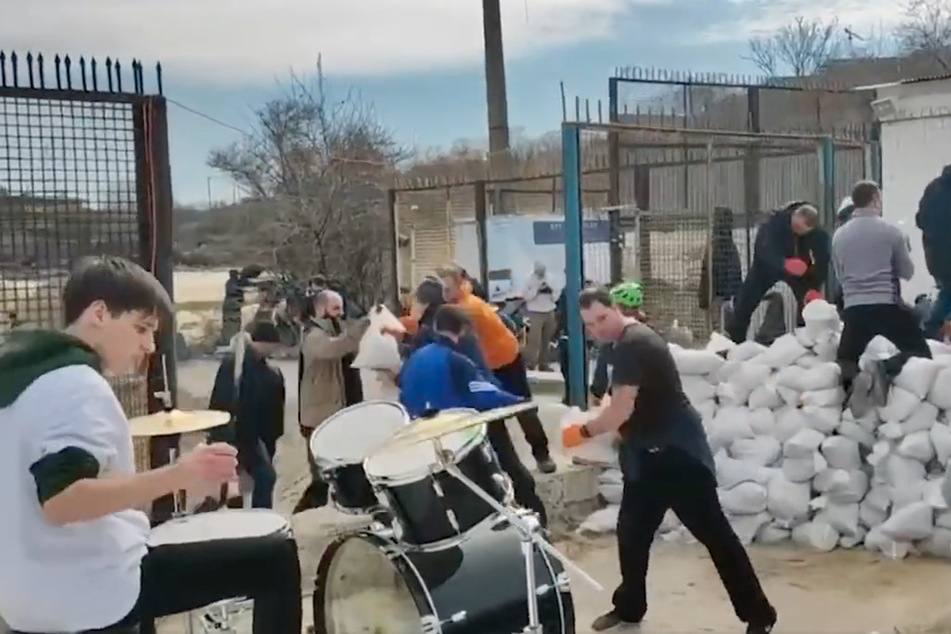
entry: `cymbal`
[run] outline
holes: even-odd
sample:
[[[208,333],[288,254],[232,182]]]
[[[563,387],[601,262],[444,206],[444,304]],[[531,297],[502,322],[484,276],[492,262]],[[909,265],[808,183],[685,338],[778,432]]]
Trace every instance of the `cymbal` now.
[[[533,401],[476,413],[449,412],[431,417],[418,419],[392,436],[383,448],[388,449],[396,447],[413,445],[435,440],[459,431],[497,421],[507,419],[523,412],[537,410],[538,406]]]
[[[230,420],[230,414],[226,412],[205,410],[188,411],[173,410],[169,411],[161,411],[150,415],[133,418],[129,421],[132,437],[154,437],[204,431],[227,424]]]

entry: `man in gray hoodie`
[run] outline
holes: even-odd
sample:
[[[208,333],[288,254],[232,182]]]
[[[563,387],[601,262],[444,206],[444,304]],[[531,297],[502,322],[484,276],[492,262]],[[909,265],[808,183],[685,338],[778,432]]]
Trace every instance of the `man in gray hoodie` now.
[[[908,358],[914,356],[931,358],[930,350],[911,309],[900,298],[900,280],[910,280],[915,270],[910,258],[907,237],[897,228],[882,219],[881,191],[875,182],[861,181],[855,185],[851,196],[855,207],[852,218],[835,233],[832,242],[832,262],[842,289],[844,309],[842,313],[844,325],[837,356],[846,389],[851,388],[850,404],[854,415],[861,416],[873,405],[882,406],[887,392],[887,380],[897,375]],[[872,364],[861,372],[857,362],[870,341],[879,334],[897,346],[899,352],[892,358]]]

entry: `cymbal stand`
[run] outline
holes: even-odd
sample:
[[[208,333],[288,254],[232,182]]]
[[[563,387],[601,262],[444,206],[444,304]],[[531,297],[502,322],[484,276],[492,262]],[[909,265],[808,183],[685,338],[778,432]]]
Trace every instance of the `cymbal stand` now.
[[[521,535],[521,548],[525,566],[528,612],[528,623],[521,634],[544,634],[540,621],[536,584],[534,548],[536,545],[561,563],[598,591],[603,591],[603,586],[544,539],[539,536],[540,524],[536,515],[524,517],[505,507],[464,474],[454,463],[452,453],[445,450],[438,438],[432,440],[440,465],[450,474],[502,515]]]
[[[163,385],[164,389],[154,393],[155,398],[161,401],[165,412],[170,412],[174,409],[172,396],[169,386],[166,358],[163,354],[162,361]],[[186,491],[177,491],[173,493],[173,503],[172,518],[179,518],[188,515],[186,495]],[[169,464],[173,464],[178,458],[179,451],[174,446],[169,449]]]

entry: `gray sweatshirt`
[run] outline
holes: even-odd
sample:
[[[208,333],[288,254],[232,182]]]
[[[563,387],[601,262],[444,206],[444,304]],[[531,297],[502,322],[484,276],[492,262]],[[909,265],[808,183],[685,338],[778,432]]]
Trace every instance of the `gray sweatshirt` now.
[[[914,266],[909,255],[907,240],[898,228],[884,221],[876,211],[871,209],[856,209],[850,221],[836,230],[832,242],[832,259],[835,272],[843,290],[845,308],[864,305],[900,304],[900,280],[910,280],[914,272]]]

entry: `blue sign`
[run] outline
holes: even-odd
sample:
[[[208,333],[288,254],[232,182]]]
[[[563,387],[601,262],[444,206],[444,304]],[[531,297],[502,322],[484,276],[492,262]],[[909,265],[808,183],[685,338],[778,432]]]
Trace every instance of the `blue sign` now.
[[[534,221],[533,226],[533,236],[535,245],[565,244],[565,221]],[[584,220],[582,228],[582,242],[586,244],[591,243],[606,243],[610,241],[610,225],[608,220]]]

